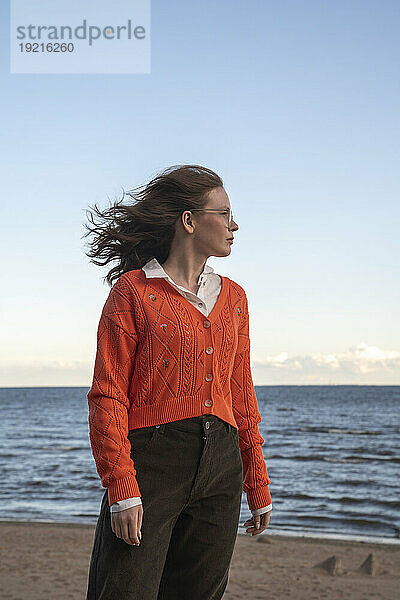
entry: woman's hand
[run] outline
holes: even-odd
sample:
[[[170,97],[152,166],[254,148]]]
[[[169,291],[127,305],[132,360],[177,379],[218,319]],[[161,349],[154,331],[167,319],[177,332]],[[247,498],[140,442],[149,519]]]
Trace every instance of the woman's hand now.
[[[269,526],[270,517],[271,515],[271,511],[267,512],[257,516],[252,516],[251,518],[244,522],[244,526],[247,526],[246,533],[251,532],[252,536],[260,534],[263,531]],[[259,528],[256,527],[257,524],[259,524]]]
[[[127,544],[136,545],[140,545],[142,518],[143,520],[143,505],[139,504],[128,509],[117,512],[111,513],[111,527],[116,536],[124,540]]]

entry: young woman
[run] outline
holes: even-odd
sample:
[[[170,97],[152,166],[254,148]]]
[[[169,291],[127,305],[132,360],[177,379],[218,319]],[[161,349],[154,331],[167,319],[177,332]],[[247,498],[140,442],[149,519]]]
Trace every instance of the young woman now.
[[[196,165],[171,166],[135,193],[127,193],[136,203],[115,205],[102,213],[95,207],[101,222],[90,219],[94,227],[86,226],[95,237],[88,255],[100,266],[112,260],[117,262],[106,277],[111,289],[101,314],[97,335],[97,348],[92,385],[88,393],[90,444],[104,493],[95,533],[89,572],[87,600],[219,600],[225,592],[237,531],[243,490],[253,517],[244,523],[253,536],[268,528],[272,505],[268,485],[270,481],[262,450],[263,439],[258,428],[261,418],[251,376],[248,303],[244,289],[230,278],[216,274],[206,261],[209,256],[228,257],[238,226],[233,219],[229,199],[219,175],[207,168]]]

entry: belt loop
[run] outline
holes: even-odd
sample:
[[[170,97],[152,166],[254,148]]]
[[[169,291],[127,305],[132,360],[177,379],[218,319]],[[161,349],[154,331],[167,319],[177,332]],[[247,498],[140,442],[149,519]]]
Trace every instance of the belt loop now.
[[[159,433],[164,434],[166,425],[166,423],[162,423],[162,424],[157,425],[158,430],[159,428]]]

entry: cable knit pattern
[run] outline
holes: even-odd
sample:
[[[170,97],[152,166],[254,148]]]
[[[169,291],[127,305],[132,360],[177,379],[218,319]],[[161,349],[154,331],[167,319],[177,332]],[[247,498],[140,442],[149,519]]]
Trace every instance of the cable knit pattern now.
[[[233,410],[239,433],[239,444],[242,458],[244,475],[243,489],[246,494],[250,508],[260,508],[265,497],[269,494],[268,484],[272,482],[269,478],[265,461],[261,448],[265,440],[260,434],[258,426],[262,419],[259,409],[252,379],[250,361],[249,316],[247,299],[246,294],[239,302],[240,320],[238,335],[238,342],[231,379],[232,402]]]
[[[102,311],[97,334],[97,346],[92,385],[87,395],[89,411],[89,432],[92,451],[103,487],[108,488],[109,503],[140,496],[128,433],[132,429],[200,415],[214,414],[237,428],[244,472],[243,488],[246,493],[250,510],[259,509],[272,503],[268,487],[270,482],[262,450],[263,439],[258,428],[261,418],[251,376],[248,303],[244,289],[230,278],[221,276],[222,286],[216,303],[207,317],[177,291],[166,279],[155,277],[147,279],[142,269],[136,269],[123,274],[111,289]]]

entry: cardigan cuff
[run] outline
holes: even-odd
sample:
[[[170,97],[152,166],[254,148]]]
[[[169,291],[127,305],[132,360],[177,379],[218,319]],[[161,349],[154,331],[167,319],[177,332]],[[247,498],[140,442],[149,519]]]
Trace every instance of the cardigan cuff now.
[[[265,507],[271,504],[272,501],[268,485],[248,490],[246,494],[248,505],[250,510],[253,510]]]
[[[126,476],[127,477],[113,481],[108,487],[107,485],[108,493],[108,500],[110,506],[116,502],[122,500],[129,498],[141,496],[137,481],[133,475]]]

